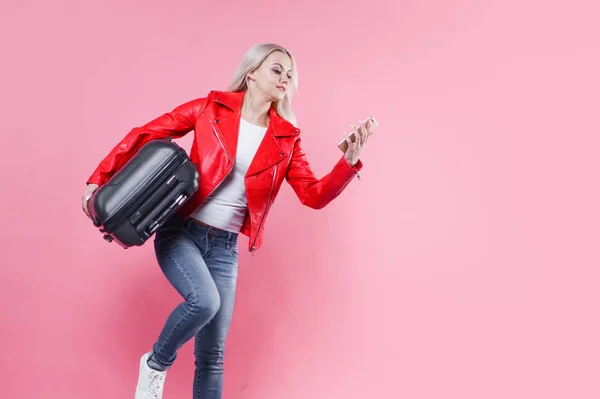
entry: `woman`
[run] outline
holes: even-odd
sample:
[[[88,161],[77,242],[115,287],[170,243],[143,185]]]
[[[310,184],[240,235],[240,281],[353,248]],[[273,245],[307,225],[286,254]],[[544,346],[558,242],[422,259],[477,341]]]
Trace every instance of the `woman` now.
[[[237,238],[240,233],[249,237],[249,249],[252,253],[261,246],[266,216],[285,178],[304,205],[319,210],[337,197],[363,166],[359,158],[371,131],[370,121],[357,130],[357,138],[353,143],[346,134],[348,148],[329,174],[320,179],[316,178],[301,147],[300,130],[296,128],[290,100],[297,87],[297,73],[294,58],[285,48],[274,44],[259,44],[247,52],[237,70],[231,85],[225,92],[211,91],[207,97],[194,100],[182,105],[141,127],[135,128],[105,157],[87,181],[88,185],[83,197],[83,209],[89,217],[87,202],[92,192],[104,183],[146,141],[169,137],[180,137],[194,129],[195,135],[190,154],[192,161],[198,165],[200,187],[171,220],[156,232],[154,243],[157,260],[165,276],[185,300],[171,313],[151,351],[142,356],[135,398],[161,398],[167,369],[174,363],[179,347],[195,336],[196,367],[193,388],[193,398],[221,398],[225,344],[233,309],[238,265]]]

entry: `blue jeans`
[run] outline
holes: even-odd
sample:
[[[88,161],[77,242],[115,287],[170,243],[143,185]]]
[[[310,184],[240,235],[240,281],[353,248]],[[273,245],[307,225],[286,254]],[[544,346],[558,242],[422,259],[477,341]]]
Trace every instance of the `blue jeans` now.
[[[195,373],[193,387],[193,399],[220,399],[222,394],[223,364],[226,339],[232,317],[238,270],[238,257],[237,234],[199,224],[190,219],[181,222],[176,216],[173,221],[158,230],[154,241],[156,256],[161,269],[168,280],[184,299],[169,316],[152,350],[151,363],[159,365],[163,369],[168,369],[176,359],[177,350],[191,338],[195,336]]]

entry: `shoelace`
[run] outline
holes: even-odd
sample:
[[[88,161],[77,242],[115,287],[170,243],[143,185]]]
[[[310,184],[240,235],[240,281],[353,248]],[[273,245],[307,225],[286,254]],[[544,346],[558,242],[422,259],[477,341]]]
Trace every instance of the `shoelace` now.
[[[164,372],[160,372],[156,371],[157,372],[151,372],[150,377],[151,380],[150,385],[150,392],[151,398],[155,399],[159,399],[161,397],[163,385],[165,376]]]

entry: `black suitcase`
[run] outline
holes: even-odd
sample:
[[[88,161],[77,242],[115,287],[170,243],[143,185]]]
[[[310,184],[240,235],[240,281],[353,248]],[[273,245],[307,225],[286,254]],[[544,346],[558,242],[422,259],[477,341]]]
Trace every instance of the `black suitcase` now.
[[[88,203],[88,208],[95,224],[104,235],[104,239],[110,242],[115,241],[124,248],[143,245],[156,231],[159,227],[166,223],[198,188],[199,173],[196,166],[191,161],[184,150],[168,138],[164,140],[152,140],[146,143],[104,184],[94,192]]]

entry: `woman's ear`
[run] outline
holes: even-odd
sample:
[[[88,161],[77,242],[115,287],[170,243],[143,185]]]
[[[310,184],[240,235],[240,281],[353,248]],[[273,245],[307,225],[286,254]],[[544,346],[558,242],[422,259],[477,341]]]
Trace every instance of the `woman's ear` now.
[[[258,71],[260,68],[260,64],[259,66],[252,70],[248,73],[248,79],[254,81],[256,81],[257,77]]]

